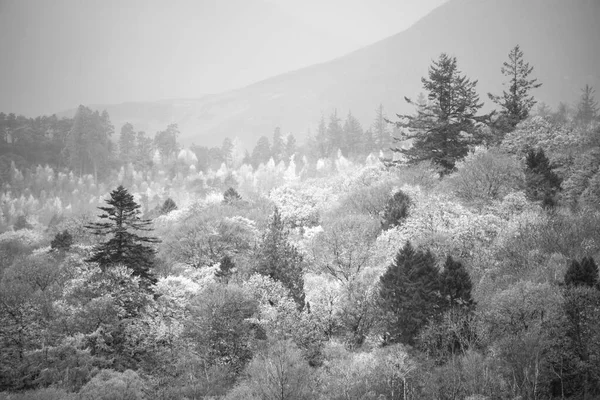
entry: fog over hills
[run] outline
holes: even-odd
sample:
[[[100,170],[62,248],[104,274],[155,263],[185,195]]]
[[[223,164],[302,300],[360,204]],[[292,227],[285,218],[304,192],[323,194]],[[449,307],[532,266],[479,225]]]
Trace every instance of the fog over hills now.
[[[426,75],[431,60],[446,52],[456,56],[460,69],[472,79],[479,79],[478,90],[488,109],[492,106],[486,92],[501,93],[503,77],[499,69],[513,46],[519,43],[527,61],[535,67],[534,75],[544,85],[534,92],[537,99],[554,107],[561,101],[576,101],[584,84],[600,87],[600,53],[598,49],[600,0],[451,0],[433,11],[410,28],[386,39],[331,61],[270,78],[240,89],[194,99],[102,105],[92,107],[107,110],[117,130],[125,122],[131,122],[138,129],[153,135],[156,130],[164,129],[168,123],[178,123],[182,134],[179,141],[188,144],[218,145],[226,136],[240,138],[246,147],[251,147],[261,135],[271,135],[277,125],[286,133],[291,132],[302,140],[310,129],[314,130],[322,114],[328,115],[335,107],[342,118],[350,111],[367,127],[371,122],[376,106],[383,104],[388,115],[410,111],[402,96],[415,97],[421,92],[421,77]]]

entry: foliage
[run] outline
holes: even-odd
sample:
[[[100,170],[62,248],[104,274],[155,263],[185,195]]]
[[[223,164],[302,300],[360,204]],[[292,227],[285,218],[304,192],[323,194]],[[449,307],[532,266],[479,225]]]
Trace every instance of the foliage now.
[[[564,281],[565,285],[570,286],[578,286],[597,287],[600,289],[598,277],[598,267],[592,257],[584,257],[580,262],[573,260],[570,264],[565,274]]]
[[[104,369],[84,386],[79,393],[79,397],[83,400],[141,400],[146,399],[144,392],[145,386],[144,382],[135,371],[129,370],[122,372],[118,372],[111,370]]]
[[[385,231],[390,228],[401,224],[404,219],[408,216],[408,211],[411,204],[411,200],[409,196],[400,190],[397,190],[387,202],[382,214],[382,227]]]
[[[63,231],[56,234],[54,239],[51,242],[51,248],[56,250],[63,251],[68,251],[73,243],[73,237],[67,230],[63,230]]]
[[[561,185],[562,181],[553,170],[549,160],[542,149],[535,151],[532,149],[528,151],[525,159],[526,165],[525,179],[526,183],[526,193],[529,199],[533,201],[541,201],[544,206],[553,207],[556,203],[556,193],[561,190]]]
[[[175,202],[169,197],[165,201],[162,206],[160,210],[160,214],[163,215],[169,214],[170,212],[175,210],[178,208]]]

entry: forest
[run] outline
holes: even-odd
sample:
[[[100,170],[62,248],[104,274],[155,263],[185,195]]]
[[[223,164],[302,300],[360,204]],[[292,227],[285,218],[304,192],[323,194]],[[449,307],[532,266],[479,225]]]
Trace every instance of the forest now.
[[[476,81],[462,74],[457,58],[443,53],[433,60],[422,82],[423,93],[407,102],[414,106],[413,114],[388,116],[382,105],[374,104],[373,122],[365,129],[352,114],[322,116],[313,135],[301,143],[278,127],[261,137],[250,152],[237,139],[225,138],[220,148],[178,143],[179,127],[172,123],[152,136],[127,123],[116,132],[109,115],[81,105],[73,118],[42,117],[30,118],[0,112],[0,399],[164,399],[359,400],[403,399],[459,400],[600,399],[600,285],[597,262],[600,256],[600,116],[593,87],[585,85],[576,104],[561,103],[555,110],[535,100],[535,89],[553,82],[539,82],[519,45],[514,47],[498,70],[505,80],[504,92],[484,96],[496,109],[485,114]]]

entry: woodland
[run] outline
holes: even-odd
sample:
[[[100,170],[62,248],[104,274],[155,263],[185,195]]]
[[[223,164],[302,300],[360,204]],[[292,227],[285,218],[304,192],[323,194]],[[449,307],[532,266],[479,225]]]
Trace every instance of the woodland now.
[[[108,115],[81,105],[73,118],[42,117],[32,118],[0,113],[0,400],[117,399],[220,399],[459,400],[600,399],[600,285],[597,262],[600,256],[600,117],[593,87],[585,86],[577,103],[552,108],[535,100],[535,89],[553,82],[538,82],[519,45],[514,47],[498,70],[505,82],[503,93],[484,95],[496,110],[485,114],[476,81],[462,74],[458,59],[443,53],[433,60],[422,82],[423,94],[405,100],[414,106],[413,114],[388,116],[382,105],[375,108],[373,122],[366,130],[352,114],[323,116],[314,134],[302,143],[279,128],[260,138],[251,151],[245,151],[238,139],[225,138],[221,147],[181,146],[176,123],[151,136],[126,123],[116,132]]]

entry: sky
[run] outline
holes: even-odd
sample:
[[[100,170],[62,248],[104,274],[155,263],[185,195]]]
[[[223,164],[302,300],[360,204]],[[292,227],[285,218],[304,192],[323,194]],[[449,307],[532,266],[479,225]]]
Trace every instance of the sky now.
[[[110,0],[0,0],[0,111],[26,115],[30,117],[63,111],[84,104],[112,104],[133,101],[150,101],[179,98],[197,98],[203,95],[233,90],[273,76],[321,62],[325,62],[404,30],[446,0]]]

